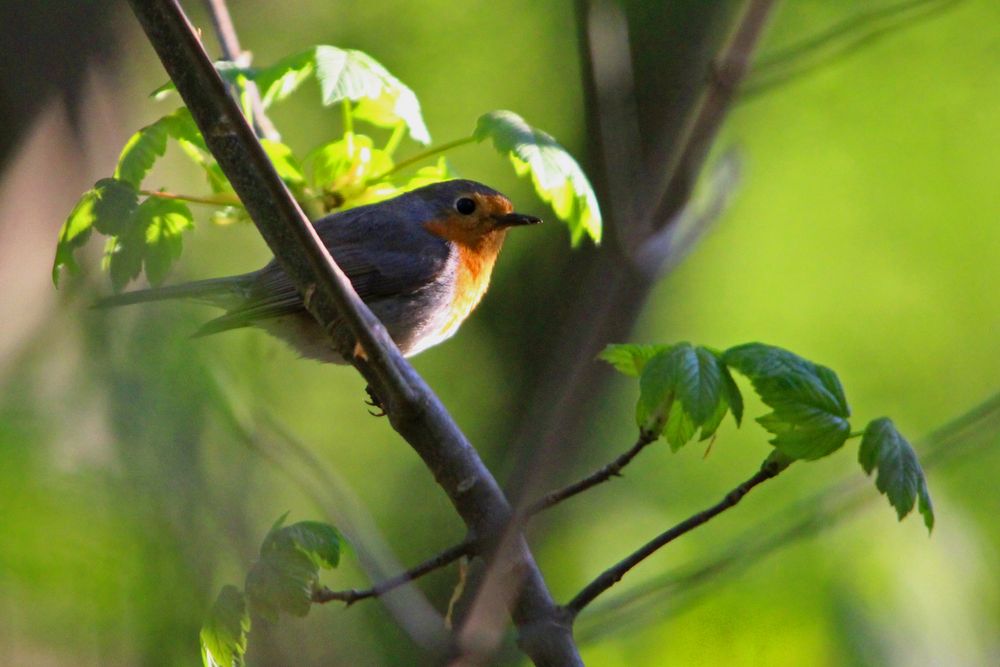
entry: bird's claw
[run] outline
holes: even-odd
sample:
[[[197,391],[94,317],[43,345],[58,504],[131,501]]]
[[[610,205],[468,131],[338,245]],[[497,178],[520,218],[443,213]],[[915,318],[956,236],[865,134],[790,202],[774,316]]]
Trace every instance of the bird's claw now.
[[[375,417],[383,417],[387,415],[383,404],[370,385],[366,387],[366,392],[370,399],[363,402],[367,405],[376,408],[376,411],[368,410],[369,414]]]

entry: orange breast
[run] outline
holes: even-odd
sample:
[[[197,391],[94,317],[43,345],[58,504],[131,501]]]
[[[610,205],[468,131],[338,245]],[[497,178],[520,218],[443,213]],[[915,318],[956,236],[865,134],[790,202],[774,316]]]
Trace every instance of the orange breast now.
[[[458,250],[458,260],[456,269],[455,288],[449,315],[442,326],[439,335],[446,337],[452,335],[480,302],[488,287],[497,252],[485,252],[473,250],[459,243],[455,245]]]

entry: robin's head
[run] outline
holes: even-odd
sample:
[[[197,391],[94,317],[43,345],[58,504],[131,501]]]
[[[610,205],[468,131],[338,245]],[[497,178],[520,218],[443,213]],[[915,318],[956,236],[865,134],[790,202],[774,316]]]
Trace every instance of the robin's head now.
[[[482,184],[467,180],[453,180],[427,186],[410,193],[421,198],[432,212],[431,220],[424,224],[426,229],[437,236],[474,248],[490,241],[499,244],[510,227],[541,223],[540,218],[514,212],[510,200],[504,195]]]

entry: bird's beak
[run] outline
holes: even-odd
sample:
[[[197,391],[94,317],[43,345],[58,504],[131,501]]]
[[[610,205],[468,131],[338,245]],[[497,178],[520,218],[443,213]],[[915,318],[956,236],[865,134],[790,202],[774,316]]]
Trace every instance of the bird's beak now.
[[[498,228],[506,228],[516,226],[532,225],[541,223],[543,221],[539,218],[534,216],[516,213],[505,214],[494,216]]]

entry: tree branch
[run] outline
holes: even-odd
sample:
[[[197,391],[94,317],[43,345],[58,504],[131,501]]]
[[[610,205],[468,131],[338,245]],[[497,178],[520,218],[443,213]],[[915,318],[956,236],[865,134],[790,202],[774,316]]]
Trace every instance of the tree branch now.
[[[382,581],[370,588],[361,590],[353,589],[338,591],[334,591],[326,587],[319,588],[313,593],[313,603],[323,604],[332,601],[341,601],[349,606],[360,600],[378,597],[438,569],[445,567],[463,556],[472,556],[475,551],[475,544],[468,540],[448,548],[431,558],[408,570],[388,579]]]
[[[684,534],[702,525],[724,511],[738,504],[747,493],[758,485],[774,477],[787,467],[788,463],[779,463],[768,458],[757,473],[728,493],[721,501],[709,508],[690,517],[661,534],[621,561],[606,570],[580,591],[564,608],[575,618],[583,608],[622,579],[625,574],[645,559],[667,544]]]
[[[497,552],[504,529],[512,517],[512,508],[489,471],[433,392],[402,357],[379,321],[358,297],[343,271],[338,267],[274,169],[249,125],[230,96],[176,0],[130,0],[131,6],[214,155],[283,269],[303,296],[305,306],[327,332],[332,334],[334,322],[343,322],[366,353],[367,362],[353,356],[353,341],[334,340],[337,349],[357,367],[385,404],[391,424],[419,454],[467,526],[471,538],[482,544],[487,558],[503,560],[514,595],[508,609],[519,631],[521,649],[538,665],[582,665],[567,618],[554,603],[523,536],[516,535],[501,554]]]
[[[563,501],[587,490],[616,476],[620,476],[621,470],[629,463],[647,446],[656,440],[655,436],[642,432],[634,445],[628,450],[609,463],[587,476],[570,485],[549,493],[527,507],[524,511],[525,517],[530,517]]]
[[[243,65],[249,65],[249,58],[247,53],[242,50],[234,25],[225,0],[204,0],[210,14],[223,56],[226,60]],[[251,106],[253,125],[258,136],[280,142],[280,133],[267,115],[255,81],[247,80],[244,85],[245,90]]]

